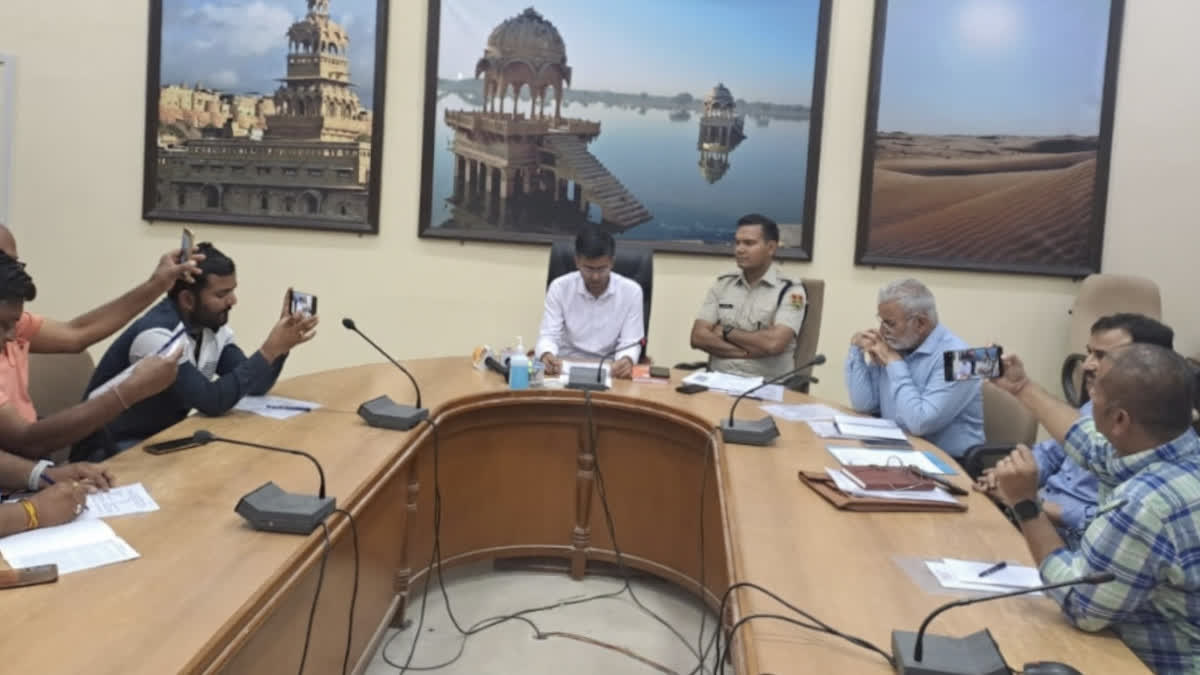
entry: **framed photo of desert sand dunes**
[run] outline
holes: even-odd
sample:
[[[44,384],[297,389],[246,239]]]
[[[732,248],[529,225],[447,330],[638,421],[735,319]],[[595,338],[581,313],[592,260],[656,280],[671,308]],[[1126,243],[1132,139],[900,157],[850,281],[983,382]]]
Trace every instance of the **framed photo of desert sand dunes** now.
[[[378,232],[386,54],[387,0],[150,0],[143,203],[144,219],[317,229],[365,233]]]
[[[868,108],[865,132],[856,255],[856,264],[962,269],[1080,277],[1100,270],[1123,0],[876,0]]]
[[[429,16],[422,193],[418,229],[420,237],[541,243],[572,236],[586,223],[598,224],[622,241],[661,250],[730,255],[737,218],[756,211],[781,225],[780,258],[811,260],[827,42],[832,0],[748,0],[733,2],[614,0],[601,4],[554,0],[428,0]]]

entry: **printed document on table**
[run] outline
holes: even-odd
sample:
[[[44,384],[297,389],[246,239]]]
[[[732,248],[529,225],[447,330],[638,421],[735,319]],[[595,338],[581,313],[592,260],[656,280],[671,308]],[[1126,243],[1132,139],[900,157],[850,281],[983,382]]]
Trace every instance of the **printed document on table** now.
[[[687,384],[698,384],[706,386],[711,390],[724,392],[732,394],[740,394],[756,386],[761,385],[764,381],[762,377],[746,377],[712,371],[697,371],[683,378],[682,383]]]
[[[918,451],[832,446],[827,446],[827,450],[844,466],[869,466],[873,465],[886,466],[891,465],[914,466],[930,474],[942,474],[949,473],[933,462],[925,453]]]
[[[866,417],[857,417],[845,415],[837,415],[834,420],[842,436],[853,438],[867,438],[872,439],[879,438],[891,440],[907,440],[903,431],[891,420]]]
[[[132,559],[139,557],[137,552],[114,532],[108,524],[98,519],[79,519],[60,526],[37,529],[0,538],[0,554],[13,568],[52,564],[56,564],[60,575]]]
[[[269,395],[267,396],[244,396],[234,407],[235,409],[274,419],[284,420],[320,408],[320,403]]]
[[[962,570],[955,567],[954,563],[969,562],[950,559],[939,560],[926,560],[925,564],[927,568],[943,588],[962,590],[982,591],[992,593],[1008,592],[1014,590],[1014,586],[1010,586],[994,583],[989,580],[992,575],[980,578],[977,570],[973,576],[960,574]],[[1041,584],[1039,576],[1034,584],[1018,586],[1017,588],[1032,588]],[[977,569],[981,571],[992,565],[985,563],[969,563],[973,565],[978,565]],[[1033,569],[1018,566],[1019,569],[1028,570]],[[1029,595],[1043,595],[1040,591]]]
[[[978,574],[994,566],[995,562],[980,562],[948,558],[943,558],[942,562],[946,569],[950,570],[959,580],[984,583],[994,586],[999,586],[1011,588],[1032,588],[1042,585],[1040,573],[1036,568],[1022,565],[1008,564],[1002,569],[981,578]]]
[[[767,413],[779,418],[790,421],[828,421],[832,427],[832,420],[841,413],[837,410],[822,404],[793,404],[789,405],[777,404],[770,404],[760,406]]]
[[[87,509],[78,517],[82,519],[98,519],[137,513],[156,511],[160,508],[144,488],[141,482],[128,485],[115,487],[106,492],[99,492],[88,495],[87,500]]]

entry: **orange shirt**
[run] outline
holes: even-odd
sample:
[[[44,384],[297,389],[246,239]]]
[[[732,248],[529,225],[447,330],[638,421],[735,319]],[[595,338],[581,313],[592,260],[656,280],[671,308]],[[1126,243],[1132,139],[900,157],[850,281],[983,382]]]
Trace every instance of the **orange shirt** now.
[[[14,338],[6,343],[0,354],[0,405],[12,405],[18,413],[30,423],[37,422],[37,413],[28,393],[30,340],[42,328],[44,318],[24,311],[16,326]]]

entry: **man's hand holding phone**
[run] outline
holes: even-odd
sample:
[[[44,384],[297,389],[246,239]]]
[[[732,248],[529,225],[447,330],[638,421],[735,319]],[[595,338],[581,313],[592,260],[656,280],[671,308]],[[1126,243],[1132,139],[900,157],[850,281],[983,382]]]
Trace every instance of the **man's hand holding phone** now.
[[[288,289],[285,295],[280,318],[272,329],[260,350],[268,361],[272,362],[298,345],[308,341],[315,337],[316,330],[319,320],[319,316],[298,314],[292,312],[292,289]]]

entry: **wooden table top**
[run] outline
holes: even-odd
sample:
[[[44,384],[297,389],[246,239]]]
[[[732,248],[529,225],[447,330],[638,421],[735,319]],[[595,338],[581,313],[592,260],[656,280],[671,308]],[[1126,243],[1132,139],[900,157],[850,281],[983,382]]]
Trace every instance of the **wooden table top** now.
[[[128,673],[134,661],[139,672],[164,673],[193,669],[197,655],[219,649],[216,639],[231,629],[250,630],[248,610],[311,563],[321,554],[320,532],[304,538],[252,531],[233,510],[239,498],[270,479],[287,491],[315,494],[317,480],[309,461],[227,444],[214,444],[156,457],[134,448],[107,462],[121,483],[143,482],[161,510],[109,520],[110,526],[142,555],[139,560],[66,575],[54,584],[4,591],[0,614],[0,642],[6,672]],[[914,630],[929,610],[958,596],[925,591],[899,565],[909,559],[947,557],[1032,563],[1022,537],[984,497],[972,494],[967,513],[854,513],[837,511],[799,482],[796,471],[836,465],[806,424],[777,421],[782,435],[773,447],[726,446],[719,452],[733,579],[760,583],[843,631],[869,640],[890,651],[891,629]],[[232,438],[308,450],[326,470],[328,494],[345,507],[367,498],[372,486],[405,463],[414,433],[368,428],[354,412],[360,402],[386,393],[398,402],[412,402],[411,384],[389,364],[373,364],[296,377],[280,383],[272,393],[321,403],[319,410],[282,421],[236,412],[219,418],[193,416],[151,440],[174,438],[202,428]],[[930,632],[962,636],[988,626],[1011,665],[1047,659],[1064,660],[1085,672],[1149,672],[1118,639],[1110,635],[1089,635],[1069,627],[1050,598],[1031,596],[952,610],[935,620]],[[767,673],[812,672],[892,672],[880,657],[831,638],[782,624],[762,622],[747,625],[750,671]],[[498,375],[474,370],[466,358],[439,358],[406,363],[422,386],[423,404],[435,415],[468,395],[489,394],[499,397],[528,395],[508,391]],[[595,395],[633,397],[654,401],[713,423],[728,412],[731,398],[711,391],[689,396],[674,392],[678,371],[670,385],[617,382],[612,391]],[[776,612],[779,607],[761,595],[740,593],[739,613]],[[757,401],[744,401],[738,417],[761,417]],[[789,391],[788,403],[814,400]]]

